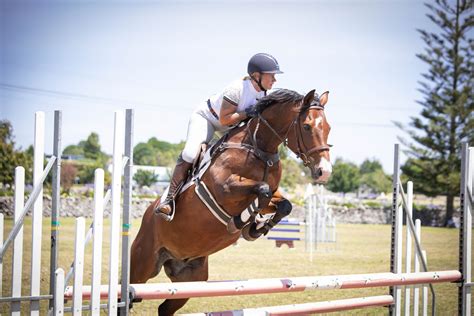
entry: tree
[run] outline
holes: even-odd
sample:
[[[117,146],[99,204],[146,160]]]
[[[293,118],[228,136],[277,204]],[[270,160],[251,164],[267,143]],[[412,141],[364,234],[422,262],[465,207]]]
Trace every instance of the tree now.
[[[163,166],[174,167],[177,159],[184,147],[184,141],[177,144],[173,144],[163,141],[158,140],[154,136],[145,143],[141,143],[137,144],[134,148],[134,163],[137,165],[149,165],[156,166],[158,165]]]
[[[389,176],[385,174],[382,169],[378,169],[372,172],[363,174],[362,173],[359,184],[364,185],[371,189],[375,192],[379,193],[382,192],[390,192],[392,189],[392,182]]]
[[[369,159],[365,159],[362,163],[360,167],[360,174],[366,174],[374,172],[378,170],[383,170],[381,163],[376,159],[371,160]]]
[[[80,156],[84,156],[84,148],[80,146],[76,145],[68,145],[63,151],[63,155],[69,155]]]
[[[99,140],[99,135],[93,131],[86,140],[82,140],[76,145],[68,145],[63,151],[63,155],[69,155],[82,156],[85,158],[93,160],[97,160],[103,163],[105,163],[108,155],[101,151],[101,146]]]
[[[134,159],[134,163],[140,165],[157,165],[157,161],[156,159],[157,155],[155,152],[154,148],[147,143],[138,143],[134,148],[134,153],[133,157]]]
[[[389,176],[384,173],[381,163],[376,159],[371,160],[369,159],[365,159],[359,168],[361,177],[360,178],[359,185],[364,185],[369,188],[373,191],[378,193],[383,192],[387,192],[391,191],[391,187],[392,183]]]
[[[93,132],[88,136],[88,137],[86,141],[80,142],[79,146],[83,147],[84,155],[85,157],[90,159],[97,160],[102,159],[104,155],[101,151],[101,147],[99,141],[99,137],[97,133]]]
[[[77,168],[74,164],[70,163],[63,163],[61,169],[61,185],[63,192],[65,192],[69,194],[72,187],[76,179],[78,172]]]
[[[303,184],[311,182],[311,177],[305,178],[305,173],[302,164],[291,157],[281,158],[282,168],[282,175],[280,183],[280,186],[287,189],[289,192],[289,189],[296,188],[298,184]]]
[[[133,178],[137,183],[140,187],[146,186],[150,186],[156,182],[157,182],[158,178],[158,176],[153,173],[153,172],[145,170],[138,170],[135,174]]]
[[[360,174],[358,167],[354,164],[349,162],[344,162],[341,158],[337,158],[335,162],[333,167],[333,171],[327,185],[328,189],[334,192],[342,192],[345,196],[345,193],[349,192],[354,191],[358,188],[359,184]]]
[[[449,4],[447,0],[435,0],[435,4],[425,4],[430,11],[426,16],[439,28],[439,34],[422,30],[418,30],[426,46],[425,52],[416,55],[430,67],[427,72],[422,74],[424,81],[420,82],[420,91],[423,96],[423,100],[417,102],[422,105],[421,117],[411,117],[410,128],[404,126],[399,123],[395,123],[406,132],[414,142],[409,142],[402,138],[399,139],[407,147],[405,151],[410,159],[401,167],[404,174],[414,181],[415,190],[428,195],[433,196],[442,194],[446,196],[446,210],[445,225],[451,222],[454,209],[454,197],[459,194],[460,152],[461,142],[466,141],[472,143],[474,139],[474,118],[472,114],[474,109],[474,94],[473,90],[474,76],[474,66],[473,54],[474,42],[469,33],[474,24],[473,6],[471,1],[463,0],[457,0],[455,5]]]
[[[27,152],[23,152],[20,150],[15,149],[15,145],[13,132],[13,128],[10,122],[6,120],[0,120],[0,183],[11,185],[13,185],[14,181],[15,168],[18,166],[23,166],[25,170],[26,183],[31,179],[32,158]]]
[[[77,176],[79,179],[79,183],[83,184],[87,184],[94,183],[95,175],[95,170],[99,168],[104,169],[104,180],[105,184],[110,183],[110,173],[106,169],[104,163],[98,160],[83,160],[76,163],[77,170],[78,168]]]

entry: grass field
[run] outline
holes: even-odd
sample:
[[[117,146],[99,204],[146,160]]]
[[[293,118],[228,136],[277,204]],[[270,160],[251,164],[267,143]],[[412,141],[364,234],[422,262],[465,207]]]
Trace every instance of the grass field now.
[[[314,254],[313,263],[309,259],[309,254],[304,252],[304,242],[295,242],[295,249],[289,249],[285,246],[280,249],[274,247],[274,242],[262,239],[252,242],[241,240],[237,247],[230,247],[210,257],[210,280],[227,280],[297,276],[310,276],[385,272],[389,272],[390,242],[390,227],[386,225],[341,225],[337,229],[337,248],[329,251],[333,247],[325,247]],[[371,289],[312,291],[293,293],[191,299],[180,312],[185,313],[209,311],[219,311],[264,306],[281,305],[366,296],[388,294],[388,288],[373,288]],[[422,232],[422,242],[428,254],[429,270],[445,270],[458,269],[458,229],[451,229],[423,227]],[[74,219],[66,218],[61,221],[59,265],[67,271],[72,261],[74,248]],[[434,286],[437,294],[437,315],[457,315],[457,286],[453,284],[439,284]],[[48,293],[49,285],[49,219],[45,219],[43,229],[42,294]],[[31,234],[31,218],[27,218],[24,235],[26,252],[23,259],[23,296],[28,294],[29,270],[31,260],[30,255],[29,241]],[[147,301],[135,304],[132,310],[132,315],[155,315],[159,301]],[[3,296],[9,296],[11,280],[11,250],[4,261],[3,284]],[[103,284],[107,284],[108,274],[108,231],[104,231],[104,260],[102,276]],[[387,314],[387,308],[377,308],[346,312],[345,315],[379,315]],[[86,260],[85,283],[90,285],[91,269],[91,247],[87,247]],[[163,273],[148,282],[169,282]],[[9,312],[9,304],[2,304],[0,311],[3,316]],[[132,232],[134,237],[139,227],[140,220],[134,220]],[[10,231],[12,224],[11,218],[5,221],[6,232]],[[28,308],[28,303],[22,303],[22,309],[26,312]],[[46,304],[42,303],[43,311],[46,311]],[[91,223],[88,219],[86,228]],[[109,224],[105,221],[104,228]]]

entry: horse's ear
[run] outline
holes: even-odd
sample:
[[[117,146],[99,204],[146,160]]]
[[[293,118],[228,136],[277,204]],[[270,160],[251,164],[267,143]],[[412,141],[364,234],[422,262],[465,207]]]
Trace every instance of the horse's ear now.
[[[320,99],[320,104],[321,106],[325,106],[326,102],[327,104],[328,99],[329,91],[326,91],[320,96],[319,101]]]
[[[314,98],[315,90],[316,89],[314,89],[309,92],[308,92],[304,98],[303,105],[303,107],[308,106],[310,105]]]

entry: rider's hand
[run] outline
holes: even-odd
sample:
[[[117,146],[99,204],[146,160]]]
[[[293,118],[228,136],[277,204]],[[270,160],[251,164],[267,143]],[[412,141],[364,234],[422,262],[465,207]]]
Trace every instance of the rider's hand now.
[[[258,114],[258,113],[255,107],[253,106],[249,107],[246,107],[244,111],[247,116],[247,117],[252,118],[257,116]]]

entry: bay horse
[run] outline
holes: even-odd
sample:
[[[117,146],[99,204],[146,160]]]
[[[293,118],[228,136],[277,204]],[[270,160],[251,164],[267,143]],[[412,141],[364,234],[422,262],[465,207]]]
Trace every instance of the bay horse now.
[[[211,164],[199,180],[205,184],[217,203],[232,217],[227,226],[217,219],[197,195],[194,189],[195,183],[176,198],[174,221],[167,222],[154,213],[154,208],[159,202],[159,198],[148,207],[143,217],[140,229],[131,247],[131,266],[130,283],[144,283],[158,274],[163,266],[166,274],[172,282],[197,281],[208,281],[208,256],[229,246],[236,242],[241,234],[249,240],[253,240],[264,234],[282,218],[291,212],[291,204],[278,190],[282,169],[278,154],[279,145],[284,143],[310,168],[312,177],[317,182],[322,183],[328,180],[331,170],[327,140],[330,128],[323,109],[328,99],[328,91],[318,97],[314,89],[304,96],[290,90],[280,89],[263,98],[255,105],[258,115],[252,118],[248,122],[229,131],[220,147],[212,157]],[[262,214],[275,214],[263,226],[252,223],[253,217],[247,221],[241,214],[254,202],[258,202],[257,210]],[[189,299],[166,299],[158,308],[158,315],[172,315],[186,303]]]

